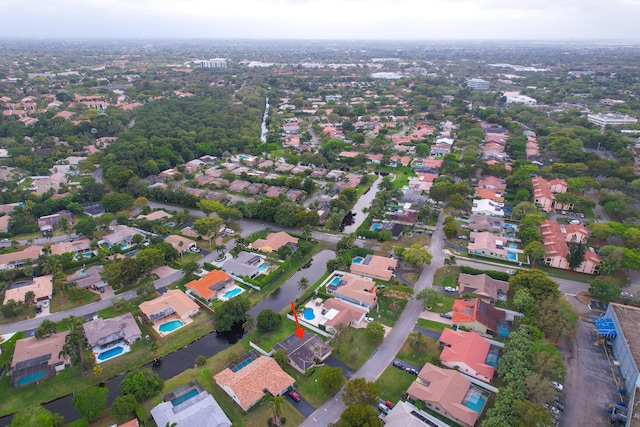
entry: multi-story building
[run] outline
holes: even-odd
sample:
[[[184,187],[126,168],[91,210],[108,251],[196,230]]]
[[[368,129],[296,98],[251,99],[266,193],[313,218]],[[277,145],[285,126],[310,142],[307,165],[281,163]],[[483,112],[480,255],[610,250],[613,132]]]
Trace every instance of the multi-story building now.
[[[587,121],[596,125],[603,127],[607,125],[616,126],[632,124],[637,123],[638,119],[628,116],[620,114],[607,114],[587,114]]]
[[[474,90],[489,90],[490,86],[490,82],[485,80],[476,78],[471,78],[473,79],[467,80],[467,87]]]

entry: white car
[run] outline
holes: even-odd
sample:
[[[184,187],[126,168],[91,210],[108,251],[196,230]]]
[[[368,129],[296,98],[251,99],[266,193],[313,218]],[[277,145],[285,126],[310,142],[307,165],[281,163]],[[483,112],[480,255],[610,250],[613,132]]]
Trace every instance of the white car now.
[[[365,322],[369,323],[374,321],[375,320],[371,317],[365,317]]]
[[[563,390],[563,384],[553,381],[552,384],[557,391],[562,392]]]
[[[189,248],[189,251],[196,253],[199,253],[200,252],[200,248],[196,246],[193,246]]]
[[[450,292],[456,292],[455,288],[449,286],[445,286],[444,289],[445,291]]]
[[[506,272],[507,274],[512,275],[516,273],[516,270],[510,269],[506,270]]]

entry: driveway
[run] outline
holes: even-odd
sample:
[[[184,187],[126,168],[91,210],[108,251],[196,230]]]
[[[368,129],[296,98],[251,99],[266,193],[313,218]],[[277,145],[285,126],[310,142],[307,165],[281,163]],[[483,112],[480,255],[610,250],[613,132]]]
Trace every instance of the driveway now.
[[[304,397],[300,396],[300,401],[297,402],[291,398],[288,394],[285,394],[286,399],[293,405],[295,409],[299,411],[305,418],[309,416],[316,410],[309,402],[304,399]]]
[[[417,331],[430,338],[437,340],[440,338],[441,333],[436,331],[431,330],[420,326],[415,326],[412,331]]]
[[[343,362],[332,355],[327,358],[324,362],[327,366],[334,367],[338,367],[342,369],[343,373],[348,380],[354,375],[356,371],[348,366]]]

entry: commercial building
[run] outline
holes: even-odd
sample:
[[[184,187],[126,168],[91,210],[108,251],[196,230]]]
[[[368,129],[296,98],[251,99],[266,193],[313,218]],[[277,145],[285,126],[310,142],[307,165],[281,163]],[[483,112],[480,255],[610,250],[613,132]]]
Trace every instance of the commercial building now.
[[[467,87],[474,90],[489,90],[490,86],[490,82],[482,79],[476,78],[472,78],[468,80],[467,81]]]
[[[638,119],[626,115],[618,114],[587,114],[587,121],[596,125],[603,127],[608,125],[613,126],[617,126],[633,124],[638,122]]]

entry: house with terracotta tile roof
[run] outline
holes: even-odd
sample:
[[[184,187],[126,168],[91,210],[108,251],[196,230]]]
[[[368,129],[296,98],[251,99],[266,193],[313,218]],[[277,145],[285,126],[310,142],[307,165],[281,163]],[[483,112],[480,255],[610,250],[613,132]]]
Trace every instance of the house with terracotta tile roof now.
[[[323,304],[322,317],[318,323],[324,326],[329,332],[333,332],[338,325],[344,325],[349,326],[358,325],[365,318],[368,311],[360,306],[335,298],[329,298],[324,303],[316,302],[316,304]]]
[[[499,335],[505,337],[509,335],[509,325],[506,319],[506,312],[495,307],[479,298],[471,299],[458,299],[454,301],[453,310],[452,323],[463,326],[476,332],[486,335]]]
[[[479,199],[487,199],[492,201],[497,202],[503,203],[505,199],[503,196],[504,194],[502,190],[491,189],[487,188],[477,187],[474,194],[474,198]]]
[[[321,363],[332,354],[332,348],[320,338],[316,335],[310,332],[306,332],[301,340],[298,335],[294,333],[285,339],[277,343],[273,347],[273,352],[282,349],[286,354],[290,365],[299,372],[303,374],[311,368]]]
[[[460,373],[454,370],[440,368],[428,363],[420,371],[416,380],[412,383],[407,392],[411,399],[424,402],[427,408],[434,411],[464,427],[473,427],[477,422],[489,397],[489,393],[474,385]]]
[[[486,176],[481,179],[478,183],[478,187],[482,188],[486,188],[496,190],[506,190],[506,182],[504,179],[498,178],[494,176]]]
[[[62,346],[64,345],[67,332],[59,332],[42,339],[37,339],[33,336],[21,339],[16,341],[11,364],[11,382],[13,387],[17,387],[29,384],[33,382],[47,379],[56,376],[58,372],[65,368],[65,364],[69,362],[69,357],[61,354]]]
[[[452,369],[456,369],[460,372],[488,383],[493,379],[497,368],[499,349],[491,345],[488,340],[473,332],[457,331],[446,327],[438,340],[443,349],[440,355],[440,360],[442,365]]]
[[[191,239],[181,236],[172,234],[166,237],[164,241],[171,244],[179,253],[188,251],[190,247],[194,247],[197,245],[195,241]]]
[[[347,273],[341,276],[335,276],[340,279],[336,283],[330,282],[327,286],[328,293],[332,294],[337,298],[371,309],[377,305],[376,284],[372,279],[367,278],[353,274]]]
[[[369,254],[364,257],[357,257],[353,259],[349,270],[355,274],[380,280],[389,281],[393,275],[398,263],[396,259]]]
[[[471,232],[469,237],[468,252],[473,255],[477,255],[494,258],[506,260],[508,259],[505,247],[507,243],[506,239],[489,232]]]
[[[11,269],[19,269],[24,267],[26,261],[29,260],[35,261],[42,253],[42,246],[30,246],[20,251],[3,254],[0,255],[0,271]]]
[[[169,219],[173,217],[172,215],[163,210],[158,210],[146,215],[139,215],[135,218],[140,219],[144,219],[150,221],[154,221],[162,219]]]
[[[194,280],[186,284],[186,288],[191,290],[196,295],[210,302],[217,297],[218,292],[233,284],[234,280],[224,271],[214,269],[198,280]]]
[[[567,192],[568,186],[566,181],[562,179],[554,179],[550,181],[546,181],[543,177],[537,176],[532,178],[533,195],[534,203],[545,212],[550,212],[556,209],[572,209],[573,205],[562,205],[556,204],[554,194]]]
[[[257,250],[264,252],[269,252],[276,251],[285,245],[289,246],[292,252],[296,251],[298,244],[298,238],[292,237],[288,233],[282,231],[268,234],[264,239],[258,239],[251,244],[250,247]]]
[[[91,245],[91,241],[85,238],[76,241],[70,242],[63,242],[52,244],[50,247],[50,251],[52,255],[61,255],[65,253],[72,253],[76,255],[92,254]]]
[[[35,277],[30,280],[23,281],[13,284],[10,288],[5,291],[4,300],[5,303],[12,299],[17,302],[25,302],[25,297],[28,292],[34,292],[34,301],[38,303],[51,300],[53,292],[52,275],[44,275],[46,276]]]
[[[568,242],[574,241],[583,243],[588,236],[588,229],[581,225],[575,225],[571,224],[561,225],[553,220],[546,220],[541,223],[540,228],[540,233],[542,237],[542,242],[545,249],[544,263],[555,268],[570,269],[567,257],[569,250]],[[591,274],[597,274],[601,259],[597,253],[589,251],[586,251],[584,261],[575,271]]]
[[[509,282],[494,279],[486,274],[473,275],[464,273],[460,273],[458,280],[460,296],[467,294],[472,294],[487,301],[492,304],[501,298],[504,300],[509,289]]]
[[[164,294],[152,300],[141,303],[139,308],[143,315],[155,323],[170,316],[174,316],[183,320],[196,316],[199,312],[199,305],[191,299],[183,291],[176,289],[170,289]]]
[[[284,371],[273,358],[261,356],[255,360],[234,372],[233,370],[228,367],[212,377],[216,382],[242,409],[246,411],[260,401],[266,392],[274,396],[282,395],[288,390],[293,387],[295,380]]]

